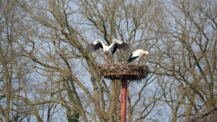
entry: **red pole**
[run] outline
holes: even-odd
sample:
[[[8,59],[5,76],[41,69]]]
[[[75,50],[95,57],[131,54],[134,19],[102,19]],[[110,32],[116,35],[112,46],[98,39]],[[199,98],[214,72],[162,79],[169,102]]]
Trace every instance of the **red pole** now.
[[[127,84],[128,86],[127,81],[122,80],[121,83],[122,86],[121,91],[121,111],[120,109],[121,117],[121,121],[119,122],[126,122],[126,113],[127,99],[126,101],[127,95],[127,86],[128,88]]]

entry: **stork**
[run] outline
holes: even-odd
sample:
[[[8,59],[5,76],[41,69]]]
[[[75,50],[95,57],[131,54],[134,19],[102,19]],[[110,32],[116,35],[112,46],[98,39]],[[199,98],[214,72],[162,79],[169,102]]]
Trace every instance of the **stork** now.
[[[108,58],[108,54],[110,53],[110,50],[113,55],[117,50],[117,49],[121,49],[125,50],[129,48],[129,45],[120,40],[114,39],[110,45],[107,45],[100,40],[96,40],[92,42],[92,43],[87,46],[88,51],[93,52],[101,48],[103,48],[103,52],[106,54],[106,58]]]
[[[139,60],[141,58],[148,55],[150,53],[147,51],[142,50],[144,49],[138,49],[134,51],[129,57],[127,61],[129,62],[127,63],[135,62]]]

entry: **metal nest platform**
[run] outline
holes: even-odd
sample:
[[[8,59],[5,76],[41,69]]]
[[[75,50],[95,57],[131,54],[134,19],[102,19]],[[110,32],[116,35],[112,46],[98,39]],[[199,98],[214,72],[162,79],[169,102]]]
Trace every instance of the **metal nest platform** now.
[[[99,69],[99,74],[105,78],[113,80],[140,80],[147,77],[148,73],[150,73],[150,71],[148,67],[144,65],[127,64],[123,64],[124,63],[120,64],[103,64],[98,67]]]

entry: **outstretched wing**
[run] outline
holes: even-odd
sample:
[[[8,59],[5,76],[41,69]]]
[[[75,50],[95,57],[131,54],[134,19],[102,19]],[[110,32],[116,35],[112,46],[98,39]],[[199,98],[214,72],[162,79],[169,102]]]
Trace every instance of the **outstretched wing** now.
[[[116,40],[116,44],[115,42],[112,52],[113,55],[115,53],[117,49],[121,49],[125,50],[129,49],[129,45],[128,44],[123,42],[123,41]]]
[[[87,50],[91,52],[93,52],[99,49],[99,48],[103,48],[103,47],[100,41],[96,40],[95,41],[87,46]]]

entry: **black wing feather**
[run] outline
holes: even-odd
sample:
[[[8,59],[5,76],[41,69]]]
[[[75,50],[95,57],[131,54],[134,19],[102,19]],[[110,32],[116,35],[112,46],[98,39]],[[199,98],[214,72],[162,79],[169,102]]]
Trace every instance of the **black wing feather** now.
[[[112,50],[112,54],[114,54],[116,51],[118,47],[117,44],[115,44]]]
[[[137,59],[139,56],[132,57],[132,54],[131,54],[128,59],[127,62],[128,60],[128,64],[129,63]]]
[[[87,50],[91,52],[93,52],[99,49],[99,48],[103,48],[102,44],[100,42],[95,45],[92,43],[87,46]]]
[[[113,46],[112,54],[114,54],[115,53],[117,49],[121,49],[125,50],[129,49],[129,45],[126,43],[121,44],[115,43],[114,48]]]
[[[123,44],[119,46],[119,48],[125,50],[129,49],[129,45],[127,43],[123,43]]]

